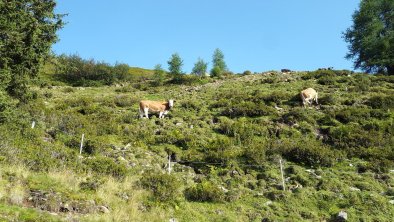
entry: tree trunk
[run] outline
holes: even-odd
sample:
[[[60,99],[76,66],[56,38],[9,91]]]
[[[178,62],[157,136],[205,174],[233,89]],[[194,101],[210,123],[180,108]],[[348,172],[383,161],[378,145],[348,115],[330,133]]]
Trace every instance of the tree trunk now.
[[[394,66],[387,66],[387,74],[390,75],[394,75]]]

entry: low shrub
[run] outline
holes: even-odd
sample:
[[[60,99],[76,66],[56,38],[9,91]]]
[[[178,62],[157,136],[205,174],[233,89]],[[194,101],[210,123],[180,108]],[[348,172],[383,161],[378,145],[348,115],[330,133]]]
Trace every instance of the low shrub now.
[[[191,99],[187,99],[189,100],[185,100],[181,101],[180,107],[181,106],[183,108],[188,109],[186,110],[199,111],[201,108],[202,104],[201,104],[195,100]]]
[[[0,123],[3,123],[12,119],[15,115],[15,109],[16,101],[12,101],[14,100],[10,97],[8,95],[6,92],[0,89]]]
[[[237,104],[233,104],[222,111],[221,115],[231,117],[229,118],[242,117],[254,117],[263,116],[276,115],[277,111],[274,108],[261,103],[256,103],[247,101],[247,102],[243,101],[243,102]]]
[[[335,114],[335,118],[339,121],[346,124],[352,122],[358,122],[361,120],[367,119],[370,118],[370,111],[369,109],[354,107],[349,107],[344,109],[343,109],[336,112]]]
[[[393,95],[389,96],[383,95],[379,95],[371,97],[367,100],[366,104],[374,109],[393,109],[394,107],[394,97]]]
[[[355,79],[354,86],[353,90],[357,92],[365,92],[369,91],[371,84],[371,77],[366,74],[358,74],[353,78]]]
[[[225,195],[224,191],[220,189],[217,185],[209,181],[204,180],[204,181],[186,189],[184,193],[187,200],[191,201],[202,202],[223,202],[225,199]]]
[[[328,95],[323,96],[318,99],[319,103],[319,104],[324,105],[335,105],[337,102],[336,98],[332,94],[328,94]]]
[[[111,158],[103,156],[97,156],[97,157],[85,159],[83,162],[86,168],[86,169],[98,174],[105,175],[110,175],[114,177],[119,179],[123,179],[126,175],[127,173],[127,169],[125,165],[120,163],[117,163]]]
[[[152,191],[155,199],[161,201],[173,201],[177,200],[180,194],[180,182],[176,177],[175,175],[171,174],[155,173],[151,172],[143,173],[140,183],[143,187]]]
[[[241,155],[241,151],[238,147],[234,145],[232,140],[229,137],[221,135],[218,135],[209,141],[209,142],[204,149],[204,157],[206,162],[211,163],[222,163],[224,164],[236,158]]]
[[[104,182],[104,181],[105,180],[94,177],[88,177],[86,180],[79,183],[79,186],[81,190],[90,191],[97,191],[99,188]]]
[[[383,141],[379,141],[380,136],[378,136],[376,131],[367,131],[363,129],[360,125],[353,123],[354,124],[340,125],[342,126],[333,127],[329,128],[327,138],[327,142],[333,146],[341,149],[352,148],[369,147],[375,144],[379,144]]]
[[[316,122],[316,121],[313,115],[311,114],[313,114],[309,109],[305,109],[301,107],[297,107],[286,113],[282,115],[281,120],[282,121],[287,124],[292,125],[298,122],[304,121],[311,124],[315,124]]]
[[[330,166],[337,161],[335,160],[342,155],[340,152],[332,150],[331,147],[324,144],[320,141],[313,138],[307,138],[293,139],[292,140],[284,139],[277,142],[279,143],[272,144],[272,148],[273,149],[269,150],[271,156],[277,154],[281,155],[286,159],[295,162],[303,164],[309,166]]]
[[[126,95],[117,95],[116,97],[115,95],[114,101],[115,105],[119,107],[130,107],[136,104],[138,104],[139,100],[139,99],[134,97],[130,97]]]
[[[324,76],[324,77],[319,78],[317,82],[318,84],[323,85],[332,85],[336,84],[336,79],[332,77],[328,76]]]

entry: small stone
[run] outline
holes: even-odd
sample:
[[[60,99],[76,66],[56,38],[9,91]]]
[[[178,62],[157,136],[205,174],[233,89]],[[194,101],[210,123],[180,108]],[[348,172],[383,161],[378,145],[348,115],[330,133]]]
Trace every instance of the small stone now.
[[[273,203],[273,201],[268,201],[264,204],[267,206],[274,204]]]
[[[345,211],[341,211],[339,212],[337,217],[338,221],[346,221],[347,219],[347,213]]]
[[[394,200],[390,200],[389,203],[394,205]]]
[[[108,208],[104,206],[100,206],[99,209],[99,211],[106,214],[106,213],[110,213],[109,209]]]
[[[214,212],[219,215],[223,215],[224,212],[222,212],[224,211],[219,209]]]
[[[352,191],[360,191],[360,189],[355,187],[350,187],[349,189]]]

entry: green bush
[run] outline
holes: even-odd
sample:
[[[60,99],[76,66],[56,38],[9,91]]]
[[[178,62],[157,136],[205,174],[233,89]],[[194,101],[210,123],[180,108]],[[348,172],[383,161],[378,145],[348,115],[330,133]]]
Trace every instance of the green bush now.
[[[287,124],[292,125],[298,122],[304,121],[311,124],[315,124],[316,122],[315,117],[314,117],[312,112],[308,109],[305,109],[301,107],[298,107],[291,110],[287,113],[283,114],[281,118],[282,121]]]
[[[85,60],[77,55],[65,56],[67,55],[60,55],[57,60],[57,72],[56,76],[57,80],[63,81],[68,83],[74,86],[99,86],[105,84],[109,84],[113,83],[115,79],[115,75],[111,71],[111,66],[105,63],[98,63],[92,59],[90,60]]]
[[[324,105],[336,105],[337,102],[335,96],[331,94],[330,94],[323,96],[318,99],[319,103],[319,104]]]
[[[370,106],[374,109],[393,109],[394,107],[394,95],[387,95],[389,96],[384,95],[380,95],[378,96],[374,96],[368,99],[366,103],[366,104]]]
[[[349,124],[336,127],[331,127],[328,132],[328,137],[327,142],[333,146],[337,148],[343,149],[350,148],[369,147],[380,143],[379,138],[376,134],[378,132],[372,131],[367,131],[363,129],[360,125],[356,124]]]
[[[369,91],[371,84],[371,77],[366,74],[358,74],[354,76],[355,81],[354,86],[354,90],[360,92],[365,92]]]
[[[11,120],[15,115],[14,113],[15,111],[15,107],[16,103],[11,97],[10,98],[6,92],[0,89],[0,123],[3,123],[7,121],[7,120]]]
[[[116,178],[122,179],[126,176],[127,172],[127,169],[125,165],[120,163],[117,163],[111,158],[103,156],[97,156],[97,157],[85,159],[83,162],[88,170],[90,170],[94,173],[100,174],[103,175],[110,175]]]
[[[143,174],[140,183],[143,187],[152,191],[154,196],[156,200],[163,201],[174,201],[178,199],[180,194],[180,185],[181,181],[178,180],[175,175],[159,173],[148,172]]]
[[[255,102],[256,103],[261,103],[261,101],[264,101],[266,105],[277,104],[282,104],[282,101],[286,101],[292,98],[293,95],[286,92],[280,91],[275,91],[271,93],[268,94],[264,92],[257,90],[252,95],[251,101]]]
[[[279,143],[273,145],[273,147],[270,151],[271,155],[276,153],[282,155],[286,159],[294,162],[303,164],[309,166],[330,166],[337,161],[335,160],[342,155],[340,152],[332,150],[331,147],[324,144],[320,141],[313,138],[302,138],[297,140],[293,139],[290,140],[286,139],[279,141]]]
[[[92,191],[97,191],[99,188],[104,182],[103,180],[95,177],[88,177],[86,180],[79,183],[79,186],[81,190]]]
[[[201,105],[198,101],[191,99],[187,99],[189,100],[185,100],[181,101],[180,106],[181,107],[187,109],[187,110],[198,111],[201,109],[202,103]]]
[[[115,105],[119,107],[130,107],[136,104],[138,104],[139,100],[138,98],[130,98],[129,96],[125,95],[117,95],[116,97],[115,95],[114,101]]]
[[[349,107],[344,109],[343,109],[336,112],[335,114],[335,118],[339,121],[346,124],[352,122],[358,122],[361,120],[367,119],[370,118],[370,111],[369,109],[353,107]]]
[[[324,76],[324,77],[319,78],[317,82],[319,83],[317,84],[324,85],[335,85],[336,83],[336,79],[332,77],[328,76]]]
[[[315,78],[315,79],[319,79],[324,78],[322,79],[335,78],[337,76],[336,72],[332,70],[315,70],[317,71],[307,72],[301,77],[303,80],[307,80]]]
[[[126,64],[117,64],[114,66],[104,62],[98,62],[92,59],[88,60],[84,59],[77,55],[61,55],[56,58],[56,68],[55,79],[61,81],[65,82],[74,86],[91,86],[95,87],[105,85],[110,85],[118,81],[129,81],[134,78],[130,73],[131,68]]]
[[[213,183],[209,181],[204,180],[204,181],[186,189],[184,193],[187,200],[191,201],[204,202],[223,202],[225,199],[225,195],[224,191],[219,188],[218,186]]]
[[[242,117],[252,117],[265,116],[276,115],[277,111],[274,108],[261,103],[248,102],[242,101],[242,102],[235,104],[233,104],[222,111],[221,115],[231,117],[229,118]]]
[[[237,158],[240,154],[241,156],[241,151],[238,147],[233,144],[231,140],[227,136],[219,135],[209,141],[209,142],[204,149],[205,151],[204,150],[205,161],[209,163],[221,163],[225,164],[231,160]]]

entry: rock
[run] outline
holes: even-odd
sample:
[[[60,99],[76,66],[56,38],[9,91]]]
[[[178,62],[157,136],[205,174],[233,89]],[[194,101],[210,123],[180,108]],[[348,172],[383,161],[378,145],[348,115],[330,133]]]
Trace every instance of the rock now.
[[[267,206],[274,204],[273,203],[273,201],[268,201],[264,204]]]
[[[222,186],[219,186],[219,190],[220,189],[225,193],[227,193],[229,190]]]
[[[348,217],[346,212],[344,211],[340,211],[337,216],[337,221],[347,221],[347,217]]]
[[[117,159],[119,160],[117,161],[123,162],[127,162],[125,158],[121,156],[120,155]]]
[[[390,200],[389,203],[394,205],[394,200]]]
[[[95,201],[93,200],[88,200],[87,203],[92,206],[96,205]]]
[[[174,218],[170,218],[169,221],[170,222],[176,222],[178,221]]]
[[[314,174],[315,172],[315,170],[313,169],[307,169],[304,171]]]
[[[131,147],[131,144],[129,142],[124,148],[125,150]]]
[[[348,188],[352,191],[360,191],[360,189],[355,187],[350,187]]]
[[[99,211],[106,214],[106,213],[110,213],[109,209],[107,207],[103,206],[99,206]]]
[[[69,204],[66,203],[64,204],[60,207],[60,212],[69,212],[73,211],[73,210],[72,206],[71,208]]]
[[[223,213],[223,210],[218,209],[214,211],[216,212],[215,213],[218,215],[223,215],[224,211]]]
[[[240,175],[238,171],[234,170],[233,169],[230,173],[230,176],[233,177],[236,175]]]

